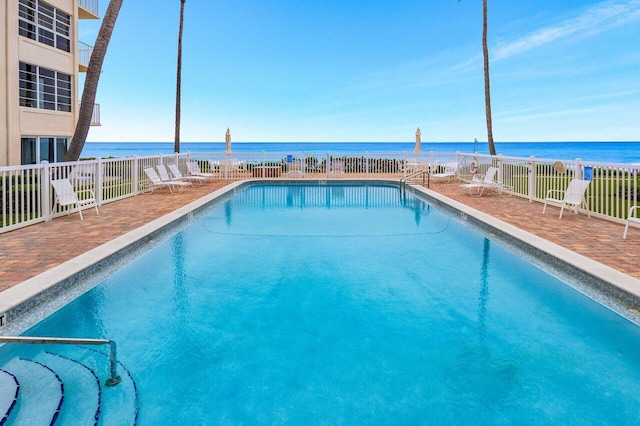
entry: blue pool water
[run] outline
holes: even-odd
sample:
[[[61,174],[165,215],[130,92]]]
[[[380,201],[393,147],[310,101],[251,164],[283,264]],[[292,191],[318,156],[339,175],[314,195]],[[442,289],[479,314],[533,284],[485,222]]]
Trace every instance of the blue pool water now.
[[[106,337],[118,341],[119,359],[137,383],[139,399],[138,424],[493,424],[498,423],[561,424],[634,424],[640,416],[640,331],[638,326],[603,307],[421,199],[386,185],[296,185],[254,185],[212,207],[204,216],[31,329],[25,334],[75,337]],[[21,349],[0,348],[0,367]]]

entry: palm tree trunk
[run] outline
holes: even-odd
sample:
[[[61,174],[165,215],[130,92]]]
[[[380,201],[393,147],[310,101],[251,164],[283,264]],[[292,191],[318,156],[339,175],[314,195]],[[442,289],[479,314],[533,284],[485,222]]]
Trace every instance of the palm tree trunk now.
[[[182,56],[182,44],[183,24],[185,0],[181,0],[179,29],[178,44],[177,71],[176,98],[175,129],[174,152],[179,153],[180,151],[180,131],[181,109],[181,78]]]
[[[484,74],[485,96],[486,121],[487,125],[487,130],[489,153],[492,155],[496,155],[496,151],[493,138],[492,125],[492,116],[491,109],[490,88],[489,65],[489,57],[487,41],[488,13],[488,8],[487,6],[488,0],[483,0],[483,32],[482,39],[484,62]]]
[[[101,25],[91,56],[88,66],[80,107],[78,120],[76,127],[69,149],[65,155],[64,161],[77,161],[79,158],[85,143],[91,123],[99,79],[109,43],[123,0],[110,0],[109,4]]]

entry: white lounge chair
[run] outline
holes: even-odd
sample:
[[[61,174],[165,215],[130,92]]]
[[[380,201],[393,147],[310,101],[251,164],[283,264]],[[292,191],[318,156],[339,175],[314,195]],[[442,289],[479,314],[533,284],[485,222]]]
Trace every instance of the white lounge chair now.
[[[164,164],[160,164],[156,166],[156,168],[157,172],[161,180],[165,182],[182,182],[185,184],[182,186],[187,186],[191,185],[191,182],[183,178],[173,177],[170,176],[166,166]]]
[[[636,210],[640,209],[640,205],[635,205],[637,206],[633,206],[629,209],[625,228],[623,236],[623,239],[626,239],[629,226],[632,223],[640,225],[640,217],[636,216]]]
[[[564,191],[560,190],[549,190],[547,193],[542,213],[544,214],[546,210],[547,204],[555,205],[561,208],[559,218],[560,220],[562,217],[564,208],[573,206],[577,208],[581,206],[585,208],[590,219],[590,212],[585,197],[585,193],[591,181],[578,179],[573,179],[569,184],[568,188]]]
[[[151,182],[152,184],[152,189],[158,187],[168,187],[171,193],[174,193],[173,188],[176,187],[180,188],[180,191],[182,191],[184,187],[190,185],[189,182],[174,180],[163,181],[158,174],[154,168],[150,167],[143,170]]]
[[[183,175],[176,164],[172,163],[167,165],[171,173],[174,177],[175,179],[182,180],[186,180],[191,182],[196,181],[200,183],[201,186],[204,183],[202,182],[208,179],[206,177],[190,175],[186,176]]]
[[[55,205],[68,208],[67,214],[70,214],[71,210],[73,207],[77,208],[81,219],[83,221],[82,208],[86,206],[94,206],[98,216],[99,213],[94,191],[89,189],[80,190],[76,192],[71,184],[70,180],[65,178],[66,179],[51,180],[51,185],[53,186],[55,195],[55,200],[52,213],[55,211]],[[78,194],[88,194],[81,198]]]
[[[208,179],[211,179],[215,177],[215,174],[211,173],[202,172],[200,167],[197,161],[187,161],[187,166],[191,175],[196,176],[200,176],[204,177]]]
[[[430,176],[431,179],[438,179],[445,180],[449,183],[452,176],[456,178],[459,166],[459,162],[455,161],[450,162],[446,162],[444,166],[444,170],[442,172],[432,173]]]
[[[462,184],[461,187],[468,189],[471,196],[481,197],[485,189],[491,189],[497,191],[503,196],[509,188],[505,187],[502,183],[496,180],[496,176],[499,168],[493,167],[489,167],[485,175],[477,174],[473,175],[471,182],[466,184]]]

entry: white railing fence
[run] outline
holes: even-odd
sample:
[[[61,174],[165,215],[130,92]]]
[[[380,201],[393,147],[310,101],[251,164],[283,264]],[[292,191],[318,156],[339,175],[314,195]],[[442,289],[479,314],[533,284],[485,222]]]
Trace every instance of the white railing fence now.
[[[68,178],[76,188],[94,190],[99,205],[138,195],[152,186],[143,170],[161,164],[176,163],[184,175],[189,175],[188,161],[196,161],[203,172],[213,173],[215,179],[230,180],[253,178],[298,178],[337,179],[382,178],[399,179],[418,170],[427,170],[434,173],[443,171],[445,162],[458,161],[458,179],[464,181],[470,180],[474,173],[484,174],[489,167],[498,167],[500,180],[513,189],[513,195],[537,202],[543,201],[549,189],[564,190],[571,179],[587,177],[593,180],[586,193],[591,214],[622,223],[626,217],[629,207],[638,204],[640,193],[638,181],[640,165],[585,162],[579,160],[564,160],[497,156],[463,153],[372,153],[334,152],[322,154],[308,154],[301,151],[279,153],[263,152],[241,153],[191,153],[137,157],[113,158],[64,163],[46,163],[24,166],[0,167],[0,185],[2,192],[0,199],[0,233],[49,220],[68,212],[55,206],[50,179]]]

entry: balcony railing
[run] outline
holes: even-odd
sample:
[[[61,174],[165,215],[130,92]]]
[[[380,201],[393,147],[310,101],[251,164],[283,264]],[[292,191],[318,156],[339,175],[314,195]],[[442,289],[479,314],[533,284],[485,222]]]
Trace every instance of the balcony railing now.
[[[80,41],[78,43],[78,54],[79,68],[79,72],[87,72],[88,65],[90,60],[93,49],[94,47]]]
[[[94,106],[91,121],[91,126],[101,126],[100,115],[100,104],[94,104]]]
[[[98,0],[78,0],[78,17],[81,19],[99,19],[99,7]]]
[[[94,106],[92,114],[90,126],[101,126],[100,115],[100,104],[94,104]],[[81,102],[78,103],[78,108],[82,107],[81,106]]]

